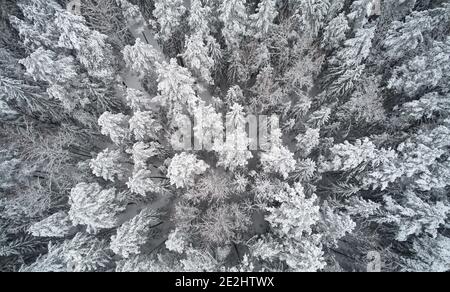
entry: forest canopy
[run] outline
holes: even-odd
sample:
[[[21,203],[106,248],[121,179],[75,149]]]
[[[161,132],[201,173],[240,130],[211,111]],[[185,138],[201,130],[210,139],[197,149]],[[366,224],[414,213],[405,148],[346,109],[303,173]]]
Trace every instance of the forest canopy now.
[[[0,271],[37,272],[366,272],[374,264],[380,272],[450,272],[450,4],[445,0],[23,0],[0,0]]]

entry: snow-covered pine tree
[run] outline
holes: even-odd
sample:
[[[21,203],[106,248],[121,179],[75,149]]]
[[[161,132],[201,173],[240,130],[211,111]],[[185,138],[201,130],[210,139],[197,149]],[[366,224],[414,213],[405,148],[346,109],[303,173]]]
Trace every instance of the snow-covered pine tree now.
[[[129,121],[130,129],[134,136],[136,141],[158,141],[158,137],[159,133],[163,128],[156,119],[152,112],[144,111],[136,111]]]
[[[115,182],[117,177],[118,180],[122,180],[126,177],[127,169],[124,165],[127,161],[126,155],[119,150],[114,150],[106,149],[99,153],[96,158],[92,159],[90,162],[90,166],[92,171],[95,176],[100,177],[107,181]]]
[[[383,42],[383,56],[389,60],[396,61],[415,54],[422,48],[426,48],[433,39],[438,38],[442,40],[441,34],[443,30],[447,29],[450,23],[450,19],[448,9],[444,8],[437,8],[435,9],[420,11],[415,11],[410,15],[406,16],[405,21],[394,21],[389,29]]]
[[[297,2],[298,7],[300,10],[303,22],[306,26],[305,31],[313,38],[317,37],[320,31],[325,25],[326,18],[328,14],[328,11],[330,7],[330,0],[299,0],[295,2]]]
[[[350,12],[347,16],[350,21],[352,29],[354,30],[358,30],[364,27],[367,23],[369,19],[369,9],[368,9],[374,0],[354,0],[350,7]]]
[[[450,63],[450,37],[448,37],[444,42],[434,41],[431,49],[418,56],[401,66],[394,69],[393,74],[389,82],[388,87],[411,98],[419,96],[432,90],[436,90],[448,93],[450,85],[449,71]]]
[[[195,155],[185,153],[181,153],[172,158],[172,160],[168,169],[168,176],[172,185],[174,185],[178,188],[190,187],[194,185],[196,176],[203,174],[210,167],[204,161],[197,159]]]
[[[74,238],[65,241],[61,244],[55,244],[49,243],[48,252],[47,254],[37,259],[37,261],[29,266],[22,267],[20,271],[25,272],[91,272],[106,271],[108,266],[111,262],[111,258],[107,251],[107,243],[92,236],[87,235],[83,233],[77,233]]]
[[[326,246],[330,247],[339,246],[339,240],[346,236],[347,234],[351,234],[355,228],[356,224],[349,215],[338,211],[332,206],[328,202],[324,202],[321,207],[321,217],[320,221],[319,226],[323,234],[322,240]]]
[[[350,29],[347,18],[343,12],[330,21],[324,29],[323,42],[321,46],[329,50],[333,50],[339,48],[341,44],[346,38],[347,33]]]
[[[158,81],[159,82],[158,87],[159,95],[153,100],[160,103],[163,107],[167,107],[169,112],[172,116],[178,113],[182,113],[184,108],[188,110],[190,113],[198,106],[199,100],[193,88],[194,80],[188,69],[178,65],[176,59],[171,59],[169,64],[165,62],[158,67],[158,72],[159,76]]]
[[[69,200],[70,209],[69,214],[70,219],[75,226],[80,225],[85,225],[90,233],[97,233],[99,230],[112,228],[116,227],[118,223],[118,219],[117,215],[125,210],[125,206],[121,194],[117,194],[116,189],[113,188],[105,190],[99,185],[95,183],[91,184],[81,183],[72,189]]]
[[[70,56],[64,57],[57,56],[53,51],[45,50],[42,46],[26,58],[19,61],[20,64],[24,65],[29,76],[36,80],[45,81],[51,84],[62,83],[68,82],[77,77],[77,68],[74,63],[74,59]]]
[[[390,223],[398,228],[396,240],[401,241],[407,241],[411,235],[419,236],[425,233],[434,238],[438,237],[438,229],[445,224],[447,218],[450,211],[450,206],[446,206],[443,202],[438,202],[434,204],[429,204],[410,191],[408,191],[403,197],[401,204],[389,196],[384,196],[385,203],[384,207],[387,213],[385,216],[377,221],[381,223]]]
[[[126,0],[116,0],[117,5],[121,8],[123,16],[127,24],[128,28],[129,29],[133,29],[140,33],[144,32],[145,29],[147,25],[147,23],[145,19],[140,10],[139,6],[133,4]]]
[[[213,80],[211,76],[211,72],[214,66],[214,59],[210,57],[210,51],[205,43],[201,32],[199,32],[191,35],[186,41],[186,49],[182,56],[193,73],[198,76],[204,81],[209,84],[213,83]]]
[[[315,204],[318,196],[314,195],[307,199],[301,183],[297,183],[292,187],[285,183],[278,190],[273,193],[265,194],[264,198],[269,206],[275,203],[280,207],[265,207],[269,214],[265,219],[275,228],[273,229],[274,235],[269,234],[263,237],[250,244],[250,249],[253,256],[260,258],[271,263],[272,266],[279,267],[279,263],[285,263],[288,267],[287,271],[306,272],[315,272],[322,269],[326,266],[323,256],[324,255],[320,240],[320,235],[313,233],[313,226],[317,223],[320,218],[320,208]],[[298,219],[296,224],[293,223],[292,216]]]
[[[435,238],[428,236],[424,236],[415,240],[413,243],[414,258],[403,260],[403,270],[410,272],[447,272],[450,268],[449,264],[450,258],[449,249],[450,251],[450,239],[447,237],[440,234]]]
[[[178,27],[181,23],[181,19],[186,11],[183,0],[155,0],[155,8],[153,11],[153,15],[158,23],[159,31],[158,36],[164,41],[168,41],[172,36]]]
[[[150,229],[159,223],[158,214],[153,210],[148,208],[143,210],[136,216],[122,225],[117,230],[117,234],[112,236],[110,246],[112,251],[124,258],[128,258],[133,255],[138,255],[141,253],[140,248],[147,242]]]
[[[20,1],[18,5],[23,13],[24,19],[20,19],[15,16],[11,16],[10,18],[13,25],[18,31],[23,41],[25,46],[32,50],[34,50],[40,47],[54,47],[58,41],[59,35],[59,29],[54,22],[55,15],[63,12],[63,8],[54,0],[44,1],[46,0],[37,0],[35,1]]]
[[[145,93],[140,90],[132,88],[127,88],[126,98],[127,104],[132,110],[137,111],[141,110],[145,111],[151,109],[151,98]]]
[[[263,68],[262,68],[257,77],[255,84],[252,88],[252,90],[255,95],[254,99],[252,100],[251,105],[253,112],[264,111],[271,108],[277,108],[282,101],[284,95],[282,90],[278,82],[274,81],[274,69],[269,65]]]
[[[101,132],[102,134],[110,137],[115,144],[119,145],[128,139],[130,135],[128,128],[129,121],[129,117],[122,114],[113,114],[109,112],[105,112],[99,117],[98,123],[101,128]]]
[[[320,141],[319,142],[320,136],[320,129],[317,129],[307,128],[305,133],[304,134],[300,134],[296,137],[297,145],[297,146],[299,153],[302,157],[306,157],[310,155],[312,151],[315,148],[319,145]]]
[[[222,22],[224,26],[222,30],[222,34],[229,49],[239,48],[241,42],[241,38],[247,34],[248,24],[248,17],[244,0],[224,0],[221,5],[219,10],[220,14],[219,18]]]
[[[150,193],[159,193],[163,191],[163,185],[157,181],[155,176],[153,175],[152,171],[147,169],[141,165],[136,165],[132,175],[127,183],[127,187],[129,188],[132,193],[138,194],[143,197],[146,197]]]
[[[365,68],[364,62],[369,55],[372,47],[372,40],[374,37],[376,26],[368,28],[362,28],[356,31],[355,37],[346,41],[343,48],[336,53],[336,56],[331,59],[331,67],[329,70],[329,75],[327,76],[328,90],[327,95],[333,97],[340,97],[352,92],[356,86]]]
[[[137,38],[134,45],[132,46],[129,45],[125,46],[122,52],[125,62],[127,66],[133,73],[138,74],[142,77],[151,72],[156,70],[156,63],[162,60],[162,57],[159,51],[156,50],[152,45],[144,43],[140,38]]]
[[[78,60],[87,70],[92,77],[112,81],[114,78],[115,73],[114,64],[114,59],[111,45],[107,43],[107,36],[91,29],[87,26],[83,17],[75,15],[65,10],[57,14],[54,21],[59,30],[59,40],[56,46],[63,48],[76,50]]]
[[[73,226],[66,212],[60,211],[50,216],[39,222],[32,225],[28,230],[28,232],[37,237],[44,237],[63,238],[71,234],[72,229],[73,231]]]
[[[249,18],[252,24],[251,25],[254,32],[254,36],[258,38],[264,37],[268,32],[278,14],[276,7],[276,0],[263,0],[259,2],[259,3],[255,14],[251,15]]]

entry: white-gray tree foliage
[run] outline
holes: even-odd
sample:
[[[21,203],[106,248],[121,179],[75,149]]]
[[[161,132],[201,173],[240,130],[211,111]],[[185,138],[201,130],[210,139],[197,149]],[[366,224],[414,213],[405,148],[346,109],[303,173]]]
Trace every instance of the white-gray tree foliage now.
[[[71,1],[53,0],[0,0],[0,257],[0,271],[63,272],[261,272],[366,271],[368,251],[380,252],[383,271],[446,271],[450,269],[448,228],[450,209],[448,190],[450,183],[450,74],[450,6],[447,1],[409,0],[290,0],[286,1],[204,0],[95,0]],[[269,129],[264,130],[265,117],[254,119],[257,114],[271,116]]]
[[[313,37],[317,37],[320,30],[324,27],[329,8],[330,8],[330,0],[298,0],[297,3],[299,9],[302,16],[302,21],[306,27],[305,31]]]
[[[177,28],[181,23],[181,18],[186,11],[186,7],[184,5],[183,0],[155,0],[155,8],[153,12],[153,15],[156,19],[159,27],[159,31],[158,35],[162,40],[167,41],[172,37]]]
[[[136,74],[143,76],[154,70],[157,62],[161,60],[161,55],[159,51],[155,49],[152,45],[144,43],[140,38],[137,38],[133,46],[129,45],[125,46],[122,51],[123,57],[126,64],[129,69]]]
[[[158,215],[153,209],[144,209],[136,216],[122,225],[117,230],[117,234],[112,236],[110,246],[112,251],[124,258],[128,258],[133,255],[140,255],[140,248],[147,242],[150,229],[155,225],[159,223]]]
[[[98,123],[101,128],[101,133],[104,135],[109,136],[114,143],[118,145],[129,139],[130,135],[128,128],[129,122],[129,117],[123,114],[113,114],[109,112],[105,112],[99,117]]]
[[[204,41],[204,39],[201,33],[194,33],[187,39],[186,44],[186,49],[184,53],[183,52],[183,57],[191,71],[193,71],[195,75],[199,76],[203,80],[208,83],[212,83],[211,71],[214,66],[214,59],[210,55],[210,51]]]
[[[33,236],[40,237],[63,238],[71,233],[73,226],[66,212],[61,211],[50,216],[39,222],[32,225],[28,230]]]
[[[158,87],[159,95],[154,100],[163,106],[168,108],[168,109],[171,114],[182,113],[184,108],[185,108],[191,113],[197,106],[200,101],[193,88],[194,83],[194,79],[188,69],[178,65],[176,59],[171,59],[169,63],[163,62],[157,69],[159,75],[158,82]]]
[[[190,187],[194,185],[196,176],[203,174],[210,166],[205,162],[196,158],[195,154],[188,154],[183,152],[183,153],[175,155],[172,160],[168,169],[168,176],[172,185],[174,185],[178,188]]]
[[[254,14],[249,17],[256,37],[264,37],[268,32],[279,12],[276,9],[276,0],[262,0],[258,5],[257,9],[255,14]]]
[[[90,161],[90,166],[92,171],[95,176],[103,178],[104,180],[113,182],[117,179],[122,180],[124,179],[126,174],[126,170],[123,165],[126,161],[126,156],[119,150],[113,150],[107,149],[102,152],[98,154],[98,156]]]
[[[421,199],[414,193],[409,191],[404,195],[403,204],[401,205],[391,197],[387,196],[384,197],[385,203],[385,208],[388,213],[385,217],[379,220],[379,222],[386,223],[391,223],[398,227],[396,238],[399,241],[406,241],[412,235],[418,236],[425,233],[434,238],[438,237],[438,229],[443,225],[445,225],[450,211],[450,206],[446,206],[443,202],[438,202],[435,204],[429,204]]]
[[[229,49],[239,47],[241,37],[247,34],[248,26],[248,16],[247,11],[244,0],[226,0],[222,2],[219,10],[220,14],[219,18],[222,22],[224,26],[222,30],[222,34],[224,37],[227,45]]]
[[[158,140],[158,133],[163,129],[162,127],[155,118],[153,113],[146,111],[144,112],[140,111],[136,111],[129,121],[130,129],[134,136],[137,141],[141,141]]]
[[[53,51],[47,50],[40,46],[37,50],[24,59],[19,61],[21,65],[24,65],[29,75],[36,80],[41,80],[52,84],[55,83],[64,83],[69,81],[77,76],[76,68],[72,57],[58,57]]]
[[[108,189],[104,189],[96,183],[91,184],[81,183],[71,190],[69,201],[70,208],[69,215],[70,219],[75,226],[80,225],[84,225],[90,233],[95,233],[103,229],[107,229],[116,227],[118,223],[118,215],[125,210],[125,205],[123,201],[123,197],[117,192],[115,188]]]

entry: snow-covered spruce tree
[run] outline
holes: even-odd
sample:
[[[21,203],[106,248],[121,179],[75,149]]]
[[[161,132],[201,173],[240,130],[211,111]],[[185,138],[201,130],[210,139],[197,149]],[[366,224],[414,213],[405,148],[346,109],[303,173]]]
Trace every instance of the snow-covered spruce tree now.
[[[352,92],[360,79],[365,68],[364,62],[367,58],[369,56],[376,27],[375,26],[368,28],[362,28],[356,31],[355,37],[344,42],[344,47],[338,51],[334,57],[330,61],[331,68],[329,70],[329,74],[327,77],[328,91],[327,95],[340,97]]]
[[[150,110],[151,108],[151,98],[144,92],[140,90],[132,88],[127,88],[126,97],[127,104],[133,111],[146,110]]]
[[[369,19],[369,9],[368,9],[373,1],[378,1],[376,0],[354,0],[350,7],[350,12],[347,16],[350,21],[352,29],[356,30],[360,29],[366,25]]]
[[[450,36],[444,42],[434,41],[431,49],[423,54],[416,57],[407,63],[397,68],[393,71],[393,75],[389,82],[388,87],[411,98],[424,93],[429,90],[441,90],[444,92],[448,92],[450,84],[449,82],[450,50]]]
[[[137,38],[134,45],[132,46],[129,45],[125,46],[122,52],[125,62],[128,68],[133,72],[138,74],[143,77],[145,75],[155,70],[156,63],[162,59],[160,52],[155,49],[152,45],[144,43],[140,38]]]
[[[189,70],[178,65],[176,59],[171,59],[169,63],[164,62],[158,66],[158,72],[159,76],[158,81],[159,82],[158,87],[159,95],[153,101],[158,102],[164,107],[166,107],[171,115],[183,112],[183,109],[187,109],[189,113],[198,106],[199,100],[193,88],[194,80]]]
[[[34,263],[21,269],[22,272],[87,272],[106,271],[111,262],[110,254],[107,251],[107,243],[92,236],[81,233],[77,233],[74,238],[65,241],[61,244],[54,245],[50,242],[47,254],[41,257]]]
[[[321,219],[319,225],[320,230],[324,234],[322,239],[325,245],[330,247],[337,246],[339,240],[347,235],[352,233],[356,226],[356,224],[348,214],[345,214],[336,210],[328,202],[324,202],[321,207]]]
[[[100,153],[99,153],[97,157],[91,160],[90,165],[92,171],[95,176],[101,177],[105,180],[115,182],[116,178],[122,181],[127,173],[127,169],[123,165],[127,158],[120,150],[113,150],[107,149]]]
[[[274,19],[277,17],[278,13],[276,9],[276,0],[262,0],[258,5],[257,9],[255,14],[254,14],[249,17],[252,24],[252,28],[255,32],[255,36],[260,38],[265,36],[270,28],[273,24]]]
[[[129,121],[130,129],[134,136],[135,140],[140,141],[148,142],[149,141],[157,141],[159,132],[163,129],[156,119],[153,113],[148,111],[146,112],[136,111]]]
[[[83,17],[75,15],[65,10],[62,12],[57,14],[54,21],[59,30],[59,40],[56,46],[63,48],[76,50],[78,59],[80,62],[87,70],[90,75],[96,78],[109,80],[113,79],[115,73],[112,54],[112,46],[106,42],[107,36],[92,30],[87,26]]]
[[[410,15],[406,16],[405,22],[399,21],[394,21],[391,26],[383,42],[383,56],[389,60],[394,61],[416,54],[421,48],[426,48],[433,39],[438,38],[442,40],[441,37],[442,30],[448,29],[448,26],[450,22],[448,8],[438,8],[419,12],[415,11]]]
[[[398,227],[399,229],[396,236],[396,240],[401,241],[407,241],[410,236],[413,235],[419,236],[425,233],[434,238],[438,237],[438,229],[445,224],[447,218],[450,211],[450,206],[446,206],[443,202],[438,202],[435,204],[431,205],[423,201],[414,193],[409,191],[404,196],[404,200],[402,206],[391,197],[387,196],[384,197],[385,203],[384,207],[387,212],[386,216],[379,220],[380,223],[391,223]]]
[[[191,3],[191,7],[189,14],[188,22],[190,29],[190,35],[188,39],[191,41],[190,47],[186,42],[186,47],[185,58],[192,59],[188,65],[197,74],[205,81],[211,83],[212,81],[207,77],[213,74],[212,69],[216,70],[222,60],[222,51],[220,46],[216,39],[212,34],[211,28],[213,24],[212,11],[211,3],[204,3],[203,5],[201,0],[193,0]],[[201,48],[201,53],[195,52],[195,47]],[[197,61],[203,61],[200,63]]]
[[[329,8],[330,8],[330,0],[296,0],[299,9],[302,16],[302,20],[306,27],[305,31],[309,34],[314,38],[318,35],[320,30],[324,27]]]
[[[45,50],[42,46],[25,59],[18,61],[27,69],[27,74],[36,80],[43,81],[50,83],[64,83],[69,81],[77,76],[76,67],[74,63],[74,60],[71,56],[59,58],[53,51]]]
[[[278,82],[274,82],[274,69],[269,65],[260,70],[260,72],[257,77],[255,84],[252,89],[255,96],[251,103],[252,112],[265,111],[268,109],[275,108],[279,106],[282,101],[284,96],[281,88]]]
[[[39,222],[34,224],[30,227],[28,231],[34,236],[39,237],[46,237],[63,238],[69,235],[73,229],[73,226],[66,212],[61,211],[61,212],[56,213]]]
[[[120,102],[113,96],[105,96],[115,90],[112,85],[116,72],[116,63],[111,46],[107,40],[107,36],[99,33],[87,26],[83,17],[75,15],[67,11],[54,1],[32,1],[24,0],[18,3],[24,15],[23,20],[11,15],[11,22],[18,30],[27,49],[26,53],[31,55],[23,60],[27,68],[39,74],[35,78],[45,77],[50,83],[47,89],[49,97],[60,101],[65,110],[82,123],[92,127],[92,123],[102,111]],[[47,67],[44,61],[52,64],[49,69],[40,69],[40,67]],[[45,98],[41,98],[40,103],[45,104]],[[54,105],[47,104],[48,108],[54,108]],[[42,75],[45,70],[48,74]],[[53,74],[63,74],[58,76]]]
[[[190,28],[193,33],[200,33],[204,36],[209,35],[210,31],[209,21],[211,17],[212,10],[208,3],[203,4],[204,1],[200,0],[192,0],[191,3],[189,19],[188,20]]]
[[[322,248],[320,241],[320,235],[313,233],[313,227],[318,221],[320,217],[319,208],[315,203],[317,199],[316,194],[307,199],[302,184],[296,183],[293,188],[284,183],[278,190],[273,193],[265,194],[263,199],[267,202],[268,206],[275,202],[280,207],[265,207],[269,214],[265,218],[273,227],[273,235],[268,235],[251,243],[250,248],[252,255],[270,263],[274,266],[278,266],[277,262],[286,264],[289,271],[306,272],[314,272],[320,270],[325,267]],[[292,220],[292,215],[299,220]]]
[[[222,30],[222,34],[229,49],[236,48],[240,47],[241,38],[247,34],[248,24],[248,16],[244,0],[226,0],[222,2],[219,10],[220,14],[219,18],[222,22],[224,26]]]
[[[405,103],[401,106],[400,113],[402,120],[409,123],[413,123],[419,121],[423,119],[432,119],[436,116],[443,117],[448,117],[450,113],[450,101],[447,95],[443,95],[436,92],[432,92],[427,94],[420,98],[420,99]]]
[[[299,134],[296,138],[297,144],[297,148],[300,153],[301,157],[307,157],[312,153],[310,152],[319,145],[320,141],[319,142],[320,136],[320,129],[317,129],[307,128],[305,133],[303,134]]]
[[[406,259],[402,265],[404,270],[410,272],[447,272],[450,268],[449,264],[450,256],[449,252],[450,242],[449,238],[439,234],[436,238],[425,236],[414,241],[413,245],[414,257],[411,259]]]
[[[127,0],[115,0],[118,6],[121,8],[123,17],[124,17],[126,24],[127,22],[128,29],[134,29],[141,33],[144,31],[147,25],[147,22],[142,14],[138,5],[135,5],[131,3]]]
[[[114,143],[119,145],[125,141],[131,136],[128,130],[129,117],[122,114],[113,114],[109,112],[106,112],[99,117],[98,123],[101,128],[101,133],[104,135],[109,136]]]
[[[155,0],[155,8],[153,11],[153,16],[155,17],[158,24],[159,31],[158,35],[163,41],[167,41],[170,39],[177,28],[180,25],[182,16],[186,13],[186,9],[182,0]]]
[[[191,35],[186,41],[186,49],[183,55],[184,60],[186,61],[187,65],[192,71],[196,75],[209,84],[213,82],[211,75],[211,71],[214,66],[214,59],[210,57],[210,51],[205,43],[201,32]]]
[[[103,229],[107,229],[116,227],[118,223],[118,215],[126,209],[121,194],[118,194],[115,188],[108,189],[104,189],[99,185],[95,183],[91,184],[81,183],[72,189],[69,200],[70,209],[69,214],[70,219],[75,226],[80,225],[85,225],[90,233],[95,233]]]
[[[110,246],[112,251],[124,258],[128,258],[132,255],[136,255],[140,254],[140,250],[141,246],[147,242],[150,229],[159,223],[158,214],[154,210],[148,209],[144,209],[136,216],[129,221],[126,222],[121,226],[117,229],[117,234],[112,236]]]
[[[146,197],[148,193],[158,193],[163,191],[162,185],[154,180],[154,176],[151,170],[145,168],[141,168],[141,166],[139,166],[134,169],[133,174],[129,179],[127,185],[131,192],[141,195],[142,197]]]
[[[346,38],[347,33],[350,29],[347,18],[343,12],[336,17],[332,19],[329,23],[324,29],[323,42],[321,46],[323,48],[331,50],[339,48],[341,44]]]
[[[195,155],[185,153],[181,153],[172,158],[172,160],[168,169],[168,175],[170,179],[171,184],[174,185],[178,188],[182,188],[189,187],[194,185],[196,176],[204,173],[209,167],[205,162],[197,159]]]
[[[59,30],[54,22],[55,15],[63,12],[63,8],[55,1],[51,0],[51,1],[38,0],[36,1],[21,1],[18,6],[19,6],[24,16],[23,20],[15,16],[11,16],[11,22],[17,29],[25,45],[31,50],[37,49],[37,48],[42,46],[47,47],[52,47],[58,41],[58,32]]]

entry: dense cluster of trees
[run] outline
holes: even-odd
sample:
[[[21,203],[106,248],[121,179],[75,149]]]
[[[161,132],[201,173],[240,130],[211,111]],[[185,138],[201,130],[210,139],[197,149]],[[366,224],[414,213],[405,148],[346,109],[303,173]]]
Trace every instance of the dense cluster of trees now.
[[[79,9],[67,10],[68,0],[0,0],[0,249],[0,271],[365,271],[370,261],[367,254],[379,253],[383,271],[450,271],[450,194],[450,6],[447,1],[393,0],[82,0]],[[269,145],[253,150],[246,115],[267,115]],[[202,150],[186,149],[186,139],[210,146]],[[180,134],[187,124],[194,125],[191,135]]]

